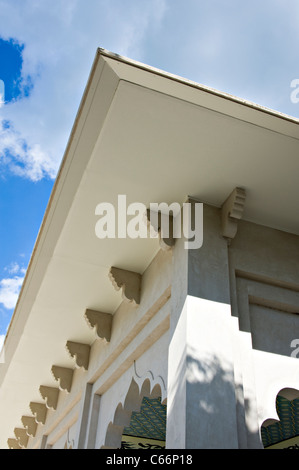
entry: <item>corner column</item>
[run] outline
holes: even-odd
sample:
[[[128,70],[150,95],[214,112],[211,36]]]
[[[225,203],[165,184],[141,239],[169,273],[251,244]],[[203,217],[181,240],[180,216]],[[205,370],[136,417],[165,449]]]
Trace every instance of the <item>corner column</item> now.
[[[170,449],[205,449],[238,448],[238,444],[234,371],[228,257],[227,242],[222,233],[221,209],[205,205],[203,211],[203,246],[197,249],[185,249],[183,238],[177,239],[173,251],[172,309],[171,314],[168,366],[167,437],[166,447]]]

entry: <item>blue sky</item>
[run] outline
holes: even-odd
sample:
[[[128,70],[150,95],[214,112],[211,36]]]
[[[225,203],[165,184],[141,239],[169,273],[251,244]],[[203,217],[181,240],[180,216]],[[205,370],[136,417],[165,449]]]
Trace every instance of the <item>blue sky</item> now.
[[[97,48],[102,47],[114,52],[273,109],[299,118],[299,103],[291,101],[291,82],[299,78],[299,0],[253,0],[245,2],[236,0],[0,0],[0,80],[4,82],[5,102],[0,107],[0,343],[8,327],[53,185]]]

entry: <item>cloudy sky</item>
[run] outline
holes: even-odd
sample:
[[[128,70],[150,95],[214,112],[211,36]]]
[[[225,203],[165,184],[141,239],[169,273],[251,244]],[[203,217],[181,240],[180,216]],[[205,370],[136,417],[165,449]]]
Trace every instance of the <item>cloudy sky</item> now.
[[[0,0],[0,99],[0,189],[0,341],[4,337],[12,314],[44,213],[91,67],[98,46],[166,71],[299,118],[299,0],[253,0],[249,1],[231,0]]]

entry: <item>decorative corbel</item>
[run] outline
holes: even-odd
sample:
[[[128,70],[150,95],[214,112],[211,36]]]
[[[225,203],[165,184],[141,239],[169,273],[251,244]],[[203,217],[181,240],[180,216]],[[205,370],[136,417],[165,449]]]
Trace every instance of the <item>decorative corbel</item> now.
[[[113,286],[117,291],[121,289],[122,293],[123,300],[139,305],[140,301],[140,296],[141,284],[142,276],[138,273],[114,267],[110,267],[109,278],[112,282]]]
[[[242,217],[245,203],[246,195],[245,190],[241,188],[235,188],[227,199],[224,203],[222,207],[222,233],[225,238],[232,239],[234,238],[237,232],[237,226],[238,222]]]
[[[14,438],[9,438],[7,441],[7,442],[9,449],[22,449],[22,447],[20,445],[18,440]]]
[[[62,391],[66,391],[70,394],[72,384],[73,376],[73,369],[61,367],[59,366],[53,365],[51,369],[52,374],[55,380],[59,382],[59,389]]]
[[[22,428],[15,428],[14,431],[16,437],[18,441],[21,448],[26,448],[28,444],[29,437],[27,434],[26,430]]]
[[[95,328],[98,337],[107,341],[110,342],[113,317],[113,315],[106,313],[101,312],[87,309],[84,315],[84,317],[91,329]]]
[[[69,353],[71,357],[75,359],[76,365],[78,368],[82,367],[86,370],[88,370],[89,361],[90,349],[90,345],[71,341],[67,341],[66,346],[66,348]]]
[[[37,424],[35,418],[27,416],[23,416],[21,419],[28,436],[35,437],[37,428]]]
[[[59,389],[57,388],[52,387],[40,386],[39,390],[42,397],[46,402],[47,409],[51,409],[56,410],[57,408],[58,399],[59,393]]]
[[[146,215],[146,220],[148,231],[153,232],[158,235],[160,247],[165,251],[169,250],[173,247],[175,243],[174,232],[173,219],[173,215],[169,214],[164,216],[161,212],[154,212],[147,208]],[[166,226],[168,227],[168,233],[163,233],[163,218],[168,218]]]
[[[34,415],[36,423],[44,425],[46,421],[47,411],[47,406],[41,403],[37,403],[31,402],[29,405],[30,408],[33,415]]]

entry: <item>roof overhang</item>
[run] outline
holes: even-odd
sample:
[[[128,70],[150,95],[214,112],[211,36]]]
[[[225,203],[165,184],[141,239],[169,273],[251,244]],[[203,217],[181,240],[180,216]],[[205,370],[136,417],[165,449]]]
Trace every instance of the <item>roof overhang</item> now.
[[[117,195],[126,195],[127,203],[140,202],[147,206],[152,202],[183,203],[188,195],[219,208],[235,187],[245,188],[247,196],[243,219],[299,235],[298,201],[299,197],[299,135],[298,120],[115,55],[99,48],[49,203],[5,342],[5,363],[0,365],[0,448],[6,447],[7,438],[13,436],[13,429],[21,424],[20,417],[29,412],[29,401],[40,401],[39,385],[53,384],[50,370],[53,363],[73,367],[73,362],[65,352],[65,342],[70,339],[91,344],[95,336],[86,326],[83,316],[86,308],[113,313],[121,301],[120,294],[114,290],[108,278],[109,267],[114,266],[143,273],[159,249],[157,239],[111,239],[99,240],[95,235],[95,207],[102,202],[111,202],[117,207]]]

